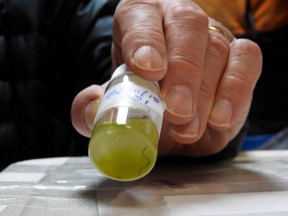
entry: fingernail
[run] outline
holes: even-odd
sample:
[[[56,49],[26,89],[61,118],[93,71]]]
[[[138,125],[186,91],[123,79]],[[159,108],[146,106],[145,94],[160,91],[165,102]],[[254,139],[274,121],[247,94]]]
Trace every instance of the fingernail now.
[[[164,62],[162,54],[155,48],[151,46],[142,46],[135,51],[133,55],[132,63],[139,68],[145,70],[156,71],[165,69],[164,68]]]
[[[198,137],[199,133],[200,121],[199,115],[197,114],[196,114],[189,126],[190,128],[190,130],[188,136],[190,138],[194,138]]]
[[[212,111],[210,115],[209,122],[211,124],[218,127],[229,127],[231,123],[233,112],[233,108],[231,103],[227,100],[217,100],[212,109]]]
[[[89,129],[93,130],[94,124],[94,119],[96,115],[97,111],[99,107],[100,101],[100,99],[95,100],[91,101],[90,101],[88,105],[86,107],[84,113],[84,119],[86,124]]]
[[[170,89],[166,95],[165,100],[167,106],[166,109],[167,111],[176,116],[183,117],[192,117],[193,113],[193,97],[191,89],[185,86],[174,86],[174,87]]]
[[[190,125],[185,126],[185,128],[181,127],[180,130],[182,131],[176,131],[172,126],[170,129],[173,134],[179,137],[192,139],[197,138],[199,134],[200,120],[199,116],[200,115],[196,114],[192,121],[188,124]]]

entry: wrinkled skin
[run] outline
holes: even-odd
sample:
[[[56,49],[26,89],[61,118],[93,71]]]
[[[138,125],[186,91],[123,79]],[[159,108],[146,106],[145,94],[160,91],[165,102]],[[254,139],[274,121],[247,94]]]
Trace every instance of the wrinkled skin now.
[[[236,136],[246,120],[252,98],[253,90],[260,75],[262,67],[262,55],[259,47],[252,41],[245,39],[236,39],[224,26],[207,16],[200,7],[190,0],[123,0],[119,3],[114,17],[113,30],[113,47],[112,51],[113,67],[115,68],[124,62],[133,72],[146,79],[159,81],[162,95],[167,106],[164,116],[162,132],[159,144],[159,155],[175,155],[206,156],[219,152]],[[97,105],[104,92],[105,84],[101,86],[91,86],[79,93],[74,100],[71,112],[72,122],[76,130],[83,135],[89,137],[93,127],[93,120],[97,110]],[[213,30],[208,30],[208,24],[220,27],[224,31],[225,35]]]

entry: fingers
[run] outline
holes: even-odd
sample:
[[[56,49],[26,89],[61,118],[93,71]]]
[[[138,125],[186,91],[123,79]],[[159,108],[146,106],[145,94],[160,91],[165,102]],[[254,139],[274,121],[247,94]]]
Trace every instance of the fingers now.
[[[151,0],[147,1],[135,0],[120,1],[116,11],[113,26],[113,36],[114,40],[113,49],[114,64],[118,66],[124,61],[129,68],[137,74],[147,79],[154,80],[160,80],[161,91],[167,107],[164,119],[170,123],[167,128],[175,141],[179,143],[193,143],[197,141],[209,130],[212,138],[219,131],[226,131],[230,129],[229,136],[226,136],[225,141],[233,138],[243,123],[247,115],[254,88],[260,74],[262,65],[261,52],[258,46],[249,40],[235,40],[229,30],[206,15],[193,1],[181,0],[177,1],[169,0]],[[204,143],[202,149],[207,148]],[[223,146],[221,141],[219,146]]]
[[[243,125],[248,115],[254,89],[257,81],[261,73],[262,63],[262,55],[259,47],[251,41],[243,39],[232,40],[226,66],[218,80],[219,80],[217,87],[212,87],[212,82],[210,82],[211,86],[209,91],[203,90],[206,82],[209,83],[208,76],[212,79],[216,79],[216,77],[212,78],[212,70],[209,70],[209,64],[205,65],[207,77],[204,75],[202,87],[199,100],[198,113],[196,121],[200,121],[200,125],[206,124],[206,117],[209,123],[203,127],[200,126],[198,136],[191,136],[194,127],[193,124],[194,119],[186,125],[175,125],[171,127],[172,131],[171,135],[174,140],[182,144],[191,144],[189,145],[180,145],[178,153],[193,156],[202,156],[214,154],[222,150],[232,138],[234,138]],[[206,64],[216,57],[210,59],[206,59]],[[216,74],[218,70],[214,70]],[[213,91],[216,94],[213,96]],[[208,118],[207,113],[209,113]]]
[[[163,21],[163,13],[158,0],[143,1],[139,0],[128,0],[124,1],[121,1],[118,6],[115,13],[113,27],[114,49],[114,54],[120,53],[123,55],[114,56],[114,61],[119,65],[124,61],[133,72],[147,79],[154,80],[160,80],[165,75],[167,68],[167,59],[166,44],[162,25]]]
[[[234,125],[238,121],[243,111],[247,111],[245,108],[250,101],[257,81],[261,73],[262,65],[262,57],[260,48],[256,44],[249,40],[243,39],[233,40],[230,46],[230,53],[225,72],[224,73],[219,84],[212,110],[209,119],[209,125],[218,130],[224,130]]]
[[[80,92],[74,99],[71,110],[71,117],[72,123],[74,127],[78,132],[84,136],[89,137],[91,135],[94,123],[94,119],[97,112],[98,106],[99,108],[100,99],[104,93],[105,89],[104,86],[101,86],[93,85],[89,87]]]
[[[218,86],[219,81],[221,78],[222,74],[226,67],[227,62],[229,53],[229,48],[230,44],[228,40],[223,35],[218,32],[214,31],[209,31],[208,40],[202,78],[198,100],[198,104],[196,114],[190,122],[186,124],[182,125],[170,125],[170,133],[174,139],[181,143],[192,143],[198,140],[202,135],[207,127],[207,123],[210,113],[212,109],[213,103]],[[217,26],[221,26],[218,22]]]
[[[167,120],[177,124],[181,124],[189,121],[195,114],[200,86],[202,78],[202,72],[208,35],[208,16],[192,1],[152,0],[148,1],[134,0],[129,0],[125,1],[121,1],[116,11],[113,27],[114,37],[114,51],[117,64],[124,61],[130,69],[140,76],[148,79],[159,80],[163,78],[161,82],[161,90],[167,105],[167,111],[165,115]],[[122,59],[115,54],[120,52],[122,53]]]
[[[208,26],[209,34],[212,35],[216,36],[219,40],[222,40],[222,42],[227,44],[229,47],[230,43],[234,40],[234,37],[232,33],[224,26],[219,22],[209,17],[209,24]],[[218,35],[221,34],[222,36]]]
[[[174,124],[183,124],[189,122],[195,116],[201,83],[202,77],[208,38],[208,32],[207,28],[208,24],[208,17],[199,7],[190,1],[166,1],[163,4],[163,9],[165,16],[164,25],[168,56],[168,69],[167,73],[161,82],[161,91],[165,99],[167,109],[166,107],[165,119]]]
[[[185,124],[179,125],[172,124],[169,128],[170,134],[174,140],[184,144],[189,144],[194,143],[202,137],[208,126],[220,131],[231,129],[233,126],[233,133],[229,132],[233,137],[239,131],[245,120],[249,111],[250,103],[252,99],[253,90],[259,77],[261,72],[262,58],[261,52],[258,46],[254,43],[248,40],[237,40],[227,36],[230,32],[218,23],[216,24],[222,29],[224,29],[225,35],[216,31],[209,31],[209,36],[207,48],[202,81],[198,101],[197,112],[193,119],[189,122]],[[209,148],[203,144],[201,147],[197,145],[199,149],[203,148],[212,150],[219,150],[222,146],[220,142],[217,149],[217,145]],[[232,40],[231,45],[229,40]],[[206,124],[209,120],[209,125]]]

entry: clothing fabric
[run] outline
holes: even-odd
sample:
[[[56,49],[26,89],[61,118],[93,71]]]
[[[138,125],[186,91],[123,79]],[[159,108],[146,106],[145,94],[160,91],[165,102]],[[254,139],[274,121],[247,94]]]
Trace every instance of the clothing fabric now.
[[[287,49],[288,49],[288,26],[268,32],[258,32],[256,36],[253,40],[260,46],[263,54],[263,66],[262,73],[255,88],[253,98],[252,105],[249,116],[250,125],[250,135],[269,134],[275,134],[282,130],[288,126],[288,93],[287,89],[288,73],[287,61],[288,57]]]
[[[112,37],[112,16],[118,1],[98,0],[31,0],[27,1],[17,0],[0,0],[0,163],[2,167],[12,162],[31,158],[87,154],[87,140],[76,133],[72,126],[70,118],[70,110],[73,99],[80,90],[92,84],[100,84],[110,79],[111,69],[110,49]]]
[[[236,35],[240,35],[247,34],[250,30],[252,24],[254,25],[255,31],[260,32],[274,30],[283,27],[287,25],[288,15],[288,2],[284,0],[232,0],[195,0],[196,3],[210,16],[219,21],[223,24]],[[249,23],[252,21],[254,23]]]

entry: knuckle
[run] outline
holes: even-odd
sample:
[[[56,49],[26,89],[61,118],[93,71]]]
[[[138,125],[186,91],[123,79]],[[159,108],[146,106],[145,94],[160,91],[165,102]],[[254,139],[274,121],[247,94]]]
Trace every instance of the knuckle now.
[[[253,91],[253,87],[250,82],[246,80],[244,76],[238,74],[241,74],[239,73],[234,73],[226,76],[225,78],[228,84],[227,88],[224,88],[228,91],[225,93],[231,95],[229,96],[235,99],[240,97],[233,97],[237,95],[243,97],[244,95],[248,95],[245,93]]]
[[[230,64],[231,68],[230,72],[231,78],[237,78],[239,84],[242,80],[242,84],[248,86],[254,86],[259,77],[261,73],[262,65],[262,56],[260,48],[254,42],[247,40],[236,40],[234,45],[233,43],[230,49],[234,51],[233,52]]]
[[[229,52],[229,44],[228,44],[226,39],[221,36],[222,35],[217,36],[213,34],[212,36],[210,33],[208,42],[209,44],[207,50],[210,54],[217,58],[221,57],[222,59],[224,55],[226,57],[227,57]]]
[[[195,6],[194,4],[191,4],[191,2],[188,4],[182,1],[178,1],[171,7],[169,9],[169,16],[172,21],[179,22],[179,20],[185,21],[191,25],[192,23],[194,27],[195,26],[199,25],[200,26],[206,26],[207,28],[208,22],[208,17],[203,11],[196,7]]]
[[[198,55],[187,57],[189,56],[182,53],[172,52],[174,51],[172,51],[169,56],[168,60],[170,65],[177,69],[177,71],[181,71],[181,73],[185,74],[185,77],[181,77],[184,78],[187,83],[187,81],[189,82],[193,80],[200,80],[202,76],[203,70],[203,60],[200,59]]]
[[[206,52],[206,59],[209,59],[209,61],[207,61],[207,65],[208,63],[211,64],[206,67],[213,68],[213,70],[217,70],[217,66],[223,66],[227,64],[229,53],[229,46],[222,40],[219,37],[215,36],[210,36]]]
[[[246,61],[248,62],[253,61],[253,64],[254,66],[256,62],[254,61],[262,62],[262,53],[260,47],[255,43],[249,40],[245,39],[237,39],[231,45],[231,49],[237,50],[235,52],[239,59],[240,58],[244,60],[242,61]]]

